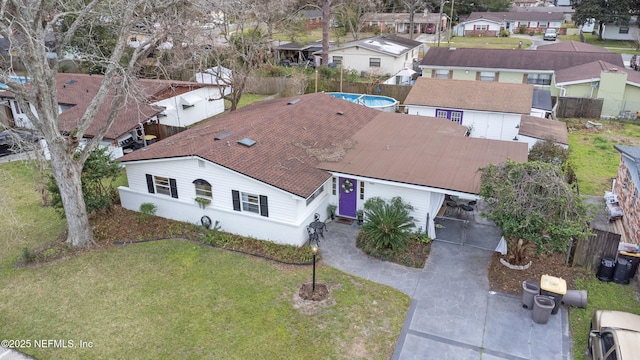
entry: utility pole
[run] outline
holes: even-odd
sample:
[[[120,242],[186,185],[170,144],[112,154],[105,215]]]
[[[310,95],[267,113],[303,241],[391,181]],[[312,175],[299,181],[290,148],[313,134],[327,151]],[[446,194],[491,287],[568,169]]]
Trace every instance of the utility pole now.
[[[453,16],[454,6],[455,0],[452,0],[451,5],[451,7],[448,31],[448,44],[450,44],[450,42],[452,31],[452,26]]]

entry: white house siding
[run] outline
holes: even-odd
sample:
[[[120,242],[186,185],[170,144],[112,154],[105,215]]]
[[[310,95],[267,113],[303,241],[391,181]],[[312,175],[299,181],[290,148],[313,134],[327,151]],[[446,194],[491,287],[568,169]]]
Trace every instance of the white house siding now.
[[[420,230],[427,233],[432,239],[435,238],[435,226],[433,220],[437,214],[443,203],[445,195],[447,191],[443,189],[434,189],[423,186],[406,184],[345,174],[334,173],[334,177],[347,177],[357,180],[357,209],[364,209],[364,204],[369,198],[378,197],[388,200],[398,196],[402,198],[404,202],[408,203],[415,209],[410,213],[414,219],[415,227],[414,231]],[[360,183],[364,181],[364,199],[361,200]],[[332,199],[331,203],[336,204],[339,202],[337,193]],[[426,222],[428,217],[429,223]]]
[[[11,110],[14,121],[15,126],[21,128],[35,129],[35,128],[25,113],[25,109],[19,108],[23,111],[19,112],[17,111],[18,107],[18,104],[16,100],[9,100]],[[31,104],[28,105],[32,113],[37,117],[37,113],[34,106]]]
[[[630,40],[632,41],[640,37],[640,28],[636,25],[630,25],[628,33],[620,33],[620,27],[614,24],[605,24],[602,35],[603,39],[610,40]]]
[[[154,105],[162,106],[167,108],[159,118],[159,122],[164,125],[179,127],[183,127],[191,125],[205,119],[224,112],[224,101],[220,97],[220,91],[218,87],[204,87],[187,93],[156,102]],[[190,99],[194,98],[196,95],[200,101],[195,102],[194,107],[182,107],[181,98]]]
[[[462,121],[462,125],[472,129],[470,136],[477,138],[484,138],[498,140],[503,140],[512,141],[518,134],[518,126],[520,122],[521,114],[489,112],[469,110],[449,109],[463,112]],[[405,105],[408,114],[435,117],[435,113],[436,107],[432,107],[411,105]]]
[[[412,66],[413,58],[417,57],[418,53],[417,49],[408,52],[405,60],[405,53],[395,57],[390,55],[372,51],[361,47],[350,47],[345,49],[331,51],[329,61],[334,63],[333,56],[342,56],[342,66],[344,69],[355,70],[359,72],[375,72],[382,75],[387,74],[395,74],[405,67]],[[370,67],[370,58],[380,58],[380,67]]]
[[[307,207],[305,199],[206,161],[199,162],[197,158],[184,158],[172,160],[155,160],[125,164],[129,186],[119,188],[122,206],[133,211],[138,211],[142,203],[153,203],[158,207],[157,216],[198,224],[202,216],[209,216],[213,222],[219,221],[222,229],[228,232],[283,244],[302,245],[307,239],[306,226],[313,221],[313,214],[317,212],[325,215],[329,196],[329,186],[325,183],[325,190]],[[233,210],[232,190],[267,196],[269,216],[265,217],[255,213]],[[178,199],[162,194],[147,192],[146,174],[176,179]],[[202,210],[194,200],[196,196],[193,181],[197,179],[204,179],[212,185],[212,203]]]
[[[489,31],[499,31],[501,26],[501,24],[495,23],[497,22],[482,20],[476,20],[478,21],[473,21],[466,23],[465,24],[465,30],[470,30],[472,31],[478,29],[478,28],[486,25],[487,26]]]

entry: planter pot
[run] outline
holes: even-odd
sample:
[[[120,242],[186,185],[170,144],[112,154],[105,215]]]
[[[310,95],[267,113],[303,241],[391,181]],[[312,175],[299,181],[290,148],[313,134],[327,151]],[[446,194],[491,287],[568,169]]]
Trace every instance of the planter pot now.
[[[524,265],[512,265],[502,258],[500,259],[500,263],[512,270],[526,270],[530,267],[532,263],[531,261],[528,263]]]

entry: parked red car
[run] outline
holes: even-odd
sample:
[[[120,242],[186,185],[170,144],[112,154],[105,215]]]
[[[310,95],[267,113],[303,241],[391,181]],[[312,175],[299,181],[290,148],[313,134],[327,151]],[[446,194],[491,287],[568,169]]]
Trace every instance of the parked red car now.
[[[427,24],[425,29],[425,33],[430,34],[435,34],[436,30],[436,28],[434,24]]]

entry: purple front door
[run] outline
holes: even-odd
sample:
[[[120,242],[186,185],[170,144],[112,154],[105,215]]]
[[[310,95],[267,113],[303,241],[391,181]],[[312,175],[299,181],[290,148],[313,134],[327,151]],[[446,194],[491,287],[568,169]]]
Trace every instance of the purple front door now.
[[[357,186],[357,181],[353,179],[339,177],[339,201],[338,214],[342,216],[354,218],[356,217]]]

